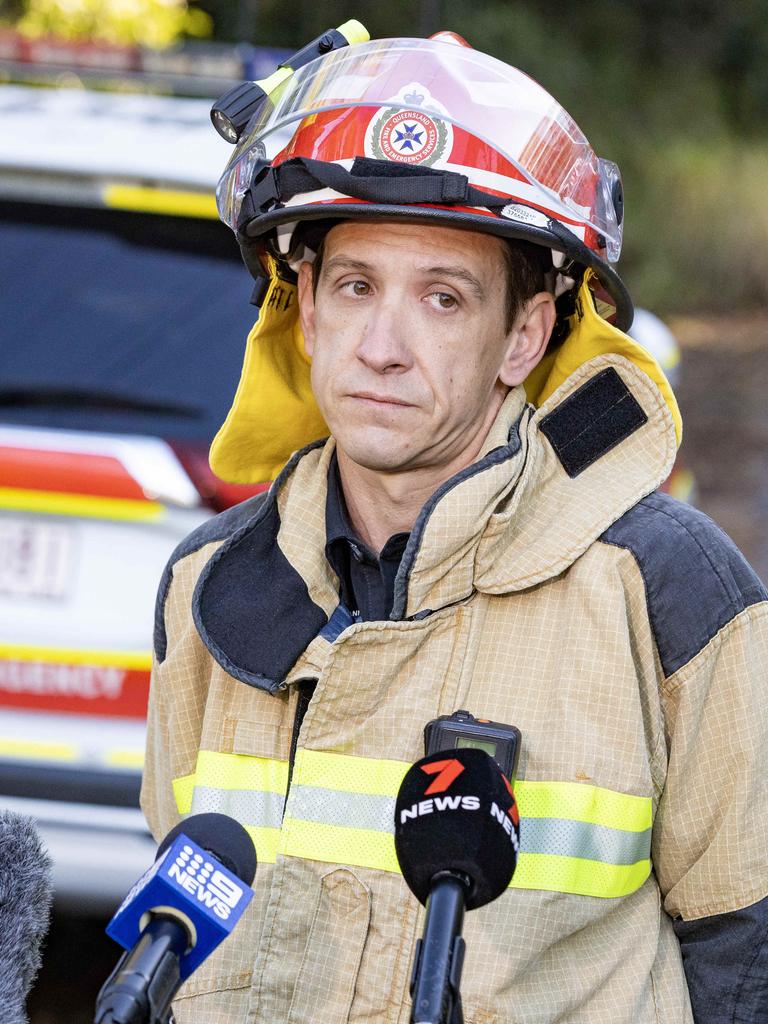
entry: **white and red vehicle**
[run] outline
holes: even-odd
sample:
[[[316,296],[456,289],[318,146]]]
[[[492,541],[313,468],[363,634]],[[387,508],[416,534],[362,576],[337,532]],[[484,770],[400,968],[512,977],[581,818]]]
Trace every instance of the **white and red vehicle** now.
[[[35,816],[54,859],[56,893],[60,902],[86,909],[112,908],[152,858],[153,845],[138,807],[155,592],[164,565],[176,544],[201,520],[252,492],[217,482],[207,466],[207,446],[228,410],[255,310],[249,306],[249,282],[232,235],[216,218],[213,187],[230,151],[208,122],[209,101],[40,89],[0,85],[0,473],[0,804]]]

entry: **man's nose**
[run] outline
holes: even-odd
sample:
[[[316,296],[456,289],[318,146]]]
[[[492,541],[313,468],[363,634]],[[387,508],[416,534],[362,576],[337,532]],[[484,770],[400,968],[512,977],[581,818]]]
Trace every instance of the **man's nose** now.
[[[408,369],[412,364],[412,340],[405,303],[401,295],[394,293],[388,296],[382,296],[368,307],[368,316],[356,348],[356,356],[369,367],[378,373],[401,372]]]

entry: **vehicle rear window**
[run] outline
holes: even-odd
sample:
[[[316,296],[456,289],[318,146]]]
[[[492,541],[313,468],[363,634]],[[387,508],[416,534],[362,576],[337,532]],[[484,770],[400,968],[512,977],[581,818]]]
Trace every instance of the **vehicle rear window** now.
[[[246,338],[258,312],[249,303],[252,284],[231,231],[215,221],[4,201],[0,205],[0,325],[0,420],[7,423],[149,434],[182,440],[209,441],[223,421],[238,382]]]

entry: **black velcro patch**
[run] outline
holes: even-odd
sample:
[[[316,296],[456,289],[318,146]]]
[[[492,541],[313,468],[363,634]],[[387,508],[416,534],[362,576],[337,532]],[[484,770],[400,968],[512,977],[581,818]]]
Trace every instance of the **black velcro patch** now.
[[[602,371],[588,381],[541,421],[540,430],[546,436],[569,477],[575,477],[647,422],[648,417],[614,368],[610,367]]]

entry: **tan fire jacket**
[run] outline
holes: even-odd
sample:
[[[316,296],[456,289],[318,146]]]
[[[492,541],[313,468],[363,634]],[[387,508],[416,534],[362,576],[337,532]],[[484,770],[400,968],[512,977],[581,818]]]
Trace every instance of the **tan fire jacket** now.
[[[424,915],[399,873],[392,840],[394,798],[407,766],[423,755],[424,723],[460,708],[520,728],[523,737],[517,794],[522,818],[521,859],[509,890],[494,903],[468,914],[462,991],[466,1024],[686,1024],[692,1017],[672,917],[697,918],[748,906],[768,894],[765,833],[768,730],[764,685],[768,646],[768,594],[728,539],[705,516],[654,491],[671,467],[676,447],[670,413],[650,380],[621,356],[603,356],[585,365],[534,413],[518,389],[508,397],[479,461],[443,486],[426,505],[412,533],[398,575],[392,620],[350,624],[324,553],[326,480],[333,442],[314,446],[291,461],[266,499],[245,503],[212,520],[179,548],[161,585],[142,807],[158,840],[184,814],[216,809],[242,820],[254,837],[259,859],[253,904],[229,940],[188,980],[174,1006],[178,1024],[362,1024],[408,1022],[408,978]],[[293,730],[306,679],[318,682],[299,732]]]

